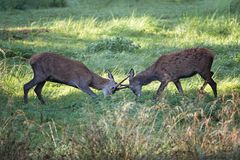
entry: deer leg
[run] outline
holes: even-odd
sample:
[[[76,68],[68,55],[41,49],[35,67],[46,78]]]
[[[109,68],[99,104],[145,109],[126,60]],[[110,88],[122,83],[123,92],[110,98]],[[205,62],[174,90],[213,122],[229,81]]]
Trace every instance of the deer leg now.
[[[88,94],[89,95],[94,98],[98,96],[87,86],[83,86],[85,87],[81,87],[81,90]]]
[[[30,89],[34,87],[34,86],[40,82],[40,80],[38,80],[38,79],[34,77],[33,79],[24,85],[24,103],[27,104],[28,102],[28,93]]]
[[[174,82],[174,83],[181,96],[185,95],[183,94],[183,90],[181,84],[179,80],[175,81]]]
[[[207,81],[204,81],[204,83],[200,88],[200,93],[203,93],[204,90],[207,84],[208,84]]]
[[[210,72],[210,73],[206,75],[200,74],[201,76],[205,81],[202,87],[201,86],[201,90],[203,88],[204,89],[206,85],[205,83],[209,84],[211,87],[213,91],[215,97],[217,97],[217,86],[216,82],[212,79],[212,72]]]
[[[42,89],[46,82],[47,81],[43,81],[43,82],[38,83],[34,90],[37,96],[41,103],[41,104],[45,104],[44,100],[43,100],[41,92],[42,92]]]
[[[213,91],[215,98],[217,97],[217,85],[215,81],[211,78],[207,81],[208,83],[211,87]]]
[[[206,80],[205,79],[204,83],[200,88],[200,93],[203,93],[204,90],[207,84],[208,84]],[[214,72],[210,71],[211,78],[213,76]]]
[[[163,83],[162,81],[157,91],[156,98],[160,96],[166,86],[167,86],[168,82],[163,81]]]
[[[84,84],[85,85],[82,85],[75,81],[70,81],[69,85],[73,86],[80,89],[84,92],[91,96],[92,97],[97,97],[97,95],[90,89],[88,85]]]

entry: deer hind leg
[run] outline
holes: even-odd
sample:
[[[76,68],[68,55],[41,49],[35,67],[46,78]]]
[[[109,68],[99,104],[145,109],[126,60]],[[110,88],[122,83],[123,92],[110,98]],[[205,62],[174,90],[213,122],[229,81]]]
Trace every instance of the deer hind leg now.
[[[213,91],[215,97],[217,97],[217,85],[215,81],[211,78],[210,77],[208,81],[207,79],[207,82],[211,87]]]
[[[41,92],[42,92],[42,89],[46,82],[47,81],[43,81],[43,82],[38,83],[34,90],[37,96],[41,103],[41,104],[45,104],[44,100],[43,100]]]
[[[209,73],[205,74],[200,73],[200,75],[205,81],[200,90],[200,92],[201,90],[202,92],[208,83],[211,87],[213,91],[215,97],[217,97],[217,86],[216,82],[212,79],[213,72],[210,71]]]
[[[183,90],[181,84],[179,80],[175,80],[177,81],[174,81],[174,83],[181,96],[183,96],[184,95]]]
[[[27,104],[28,102],[28,94],[29,90],[42,81],[37,78],[35,76],[34,78],[24,85],[24,103]]]
[[[199,93],[202,94],[204,93],[204,90],[207,84],[208,84],[207,81],[204,81],[203,85],[200,87]]]
[[[206,86],[208,84],[206,80],[205,80],[203,84],[200,88],[200,93],[203,93]],[[212,77],[214,73],[215,72],[210,71],[211,75],[210,73],[211,77]]]

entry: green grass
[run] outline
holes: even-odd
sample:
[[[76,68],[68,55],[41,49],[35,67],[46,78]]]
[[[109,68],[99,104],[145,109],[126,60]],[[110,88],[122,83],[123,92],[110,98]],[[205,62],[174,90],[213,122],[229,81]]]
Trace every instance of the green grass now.
[[[101,1],[69,0],[66,8],[45,9],[20,11],[14,10],[0,13],[0,123],[0,154],[3,159],[62,159],[173,159],[214,159],[239,158],[240,134],[239,126],[240,106],[240,32],[239,15],[229,13],[229,2],[225,0],[180,1],[154,0],[147,2],[142,0],[136,1],[113,1],[105,0]],[[193,77],[181,80],[185,94],[182,98],[173,84],[168,85],[159,102],[154,101],[153,97],[160,83],[155,82],[143,87],[143,95],[138,100],[130,90],[124,90],[104,99],[102,92],[95,91],[98,95],[98,99],[93,99],[81,91],[67,86],[48,82],[42,91],[47,104],[41,106],[32,89],[29,94],[29,101],[27,105],[23,104],[23,85],[32,78],[32,72],[27,60],[30,56],[39,52],[52,51],[83,62],[92,70],[107,78],[106,69],[111,70],[118,81],[124,78],[128,72],[133,67],[138,73],[149,66],[161,55],[191,47],[207,47],[215,53],[215,58],[212,69],[215,73],[213,78],[217,81],[219,95],[217,99],[213,98],[212,91],[208,85],[205,95],[199,95],[197,91],[203,82],[200,76]],[[124,43],[126,49],[120,51],[98,49],[99,44],[107,44],[117,41],[115,37],[123,37],[129,45]],[[126,48],[131,46],[130,41],[142,47],[133,50]],[[96,47],[89,50],[89,46]]]

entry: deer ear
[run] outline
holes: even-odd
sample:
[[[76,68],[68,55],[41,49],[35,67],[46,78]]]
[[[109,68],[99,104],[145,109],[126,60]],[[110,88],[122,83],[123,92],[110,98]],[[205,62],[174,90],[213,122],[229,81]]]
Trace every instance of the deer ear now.
[[[108,77],[109,79],[114,81],[114,78],[111,72],[108,70],[107,73],[108,73]]]
[[[132,78],[134,77],[134,70],[132,68],[129,72],[129,77]]]

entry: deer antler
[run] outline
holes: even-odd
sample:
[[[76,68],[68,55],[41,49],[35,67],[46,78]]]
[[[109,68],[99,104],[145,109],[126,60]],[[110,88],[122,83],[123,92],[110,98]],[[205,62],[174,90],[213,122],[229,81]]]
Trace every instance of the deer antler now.
[[[120,86],[124,86],[121,84],[129,78],[129,75],[120,82],[116,85],[116,89],[117,88]]]
[[[123,89],[130,87],[128,86],[130,85],[123,84],[121,84],[129,78],[129,74],[127,77],[122,80],[122,81],[117,84],[113,92]]]

